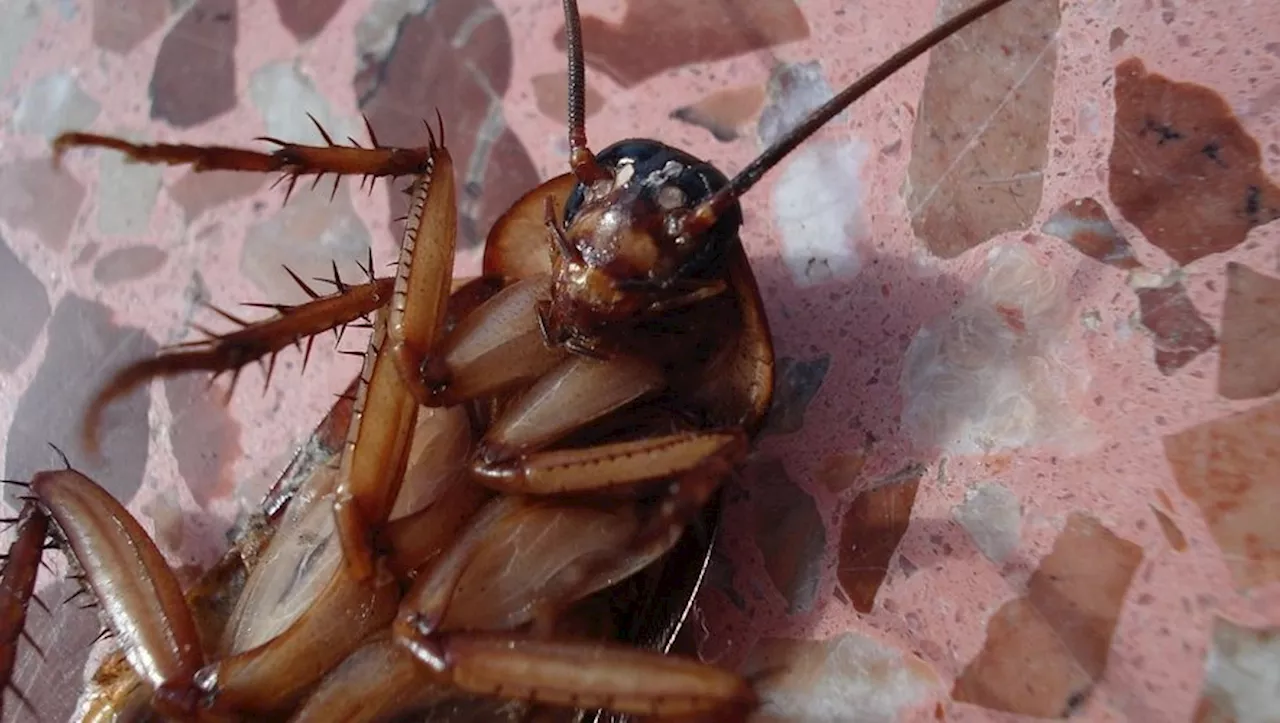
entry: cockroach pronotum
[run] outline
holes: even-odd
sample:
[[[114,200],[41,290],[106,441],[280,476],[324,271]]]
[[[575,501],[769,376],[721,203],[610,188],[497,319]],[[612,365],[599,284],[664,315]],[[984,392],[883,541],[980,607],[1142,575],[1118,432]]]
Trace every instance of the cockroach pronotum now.
[[[868,90],[958,30],[1009,1],[986,0],[942,24],[833,97],[731,179],[701,159],[652,139],[626,139],[593,154],[584,128],[584,69],[576,1],[567,0],[569,170],[520,198],[487,234],[482,277],[453,280],[457,203],[444,125],[427,126],[425,147],[400,148],[351,145],[302,146],[273,138],[274,152],[174,144],[145,145],[91,133],[67,132],[54,141],[55,157],[77,147],[108,148],[138,162],[282,174],[289,189],[302,176],[410,177],[411,203],[393,278],[371,277],[204,342],[183,345],[125,367],[104,386],[85,415],[85,438],[95,439],[106,404],[154,378],[198,371],[232,374],[301,340],[364,318],[373,328],[360,376],[325,424],[347,427],[345,441],[299,459],[253,529],[195,587],[185,590],[141,525],[102,488],[70,467],[36,474],[27,485],[18,531],[0,586],[6,592],[0,655],[7,684],[49,523],[98,604],[118,652],[104,663],[80,712],[86,718],[369,720],[420,714],[434,720],[551,719],[595,710],[667,720],[742,720],[759,705],[751,682],[730,671],[667,653],[684,607],[696,591],[721,483],[744,458],[772,400],[774,358],[769,327],[739,231],[744,219],[738,200],[780,160]],[[675,603],[639,611],[643,584],[650,597]]]

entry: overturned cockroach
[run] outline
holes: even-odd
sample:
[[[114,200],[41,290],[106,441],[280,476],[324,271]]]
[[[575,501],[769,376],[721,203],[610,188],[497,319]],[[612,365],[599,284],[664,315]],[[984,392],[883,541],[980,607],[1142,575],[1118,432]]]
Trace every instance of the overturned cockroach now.
[[[771,402],[774,358],[768,324],[738,232],[743,221],[739,198],[794,148],[880,81],[954,32],[1009,1],[987,0],[943,24],[837,95],[731,179],[708,163],[655,140],[624,140],[595,155],[588,147],[584,125],[584,75],[576,1],[564,0],[569,67],[569,173],[546,182],[519,199],[488,233],[482,277],[459,284],[452,277],[457,213],[452,164],[441,123],[419,149],[369,146],[311,146],[272,139],[275,152],[183,145],[144,145],[82,132],[57,137],[55,154],[83,146],[115,149],[135,161],[224,170],[283,173],[290,189],[301,176],[412,177],[411,201],[394,278],[371,278],[338,290],[206,342],[184,345],[123,368],[103,389],[86,413],[85,432],[93,440],[105,405],[151,378],[195,371],[232,372],[328,330],[371,316],[373,330],[359,380],[326,424],[348,428],[342,444],[323,443],[295,461],[289,484],[273,492],[263,520],[196,588],[185,592],[139,524],[99,486],[70,468],[34,475],[1,587],[7,594],[0,618],[1,661],[8,676],[50,519],[99,604],[121,654],[103,664],[85,718],[365,720],[419,713],[458,721],[594,708],[667,720],[740,720],[758,705],[752,684],[732,672],[665,654],[698,583],[719,486],[745,456]],[[636,615],[635,583],[642,572],[652,579],[647,596],[672,599]],[[660,567],[678,544],[693,551],[675,566]],[[683,534],[696,521],[703,537]]]

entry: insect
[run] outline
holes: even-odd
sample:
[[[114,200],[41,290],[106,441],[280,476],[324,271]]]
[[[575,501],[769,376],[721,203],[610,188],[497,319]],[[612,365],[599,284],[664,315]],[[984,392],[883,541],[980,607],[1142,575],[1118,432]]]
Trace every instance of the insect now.
[[[898,68],[1007,0],[987,0],[949,20],[834,97],[731,179],[700,159],[654,140],[624,140],[593,154],[584,125],[584,72],[576,1],[564,0],[569,72],[569,171],[520,198],[488,234],[482,278],[453,279],[457,205],[444,125],[427,126],[427,146],[405,148],[353,145],[302,146],[273,138],[274,152],[174,144],[145,145],[88,133],[65,133],[54,142],[56,155],[81,147],[111,148],[135,161],[234,171],[283,173],[289,190],[303,176],[410,177],[411,203],[394,275],[356,285],[333,279],[337,290],[242,328],[129,365],[108,382],[85,414],[86,435],[95,438],[103,409],[124,393],[157,377],[199,371],[238,374],[243,367],[325,331],[372,317],[372,331],[359,380],[331,415],[328,442],[297,463],[290,482],[269,498],[264,519],[195,588],[184,591],[155,546],[125,508],[69,465],[33,476],[0,588],[10,591],[0,619],[0,671],[9,675],[48,525],[77,563],[121,654],[104,663],[85,717],[372,719],[428,710],[456,719],[595,709],[669,720],[740,720],[759,705],[752,683],[729,671],[663,653],[680,622],[652,634],[637,633],[603,610],[642,575],[657,575],[649,597],[671,595],[682,608],[698,585],[683,563],[662,569],[693,523],[713,518],[718,487],[745,456],[772,399],[773,353],[768,323],[738,231],[744,220],[738,199],[795,147]],[[707,544],[694,542],[696,564],[705,560]]]

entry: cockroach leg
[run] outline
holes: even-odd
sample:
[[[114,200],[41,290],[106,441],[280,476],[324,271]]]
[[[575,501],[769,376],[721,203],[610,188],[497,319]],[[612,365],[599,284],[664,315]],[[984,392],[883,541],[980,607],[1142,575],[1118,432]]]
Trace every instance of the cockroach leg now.
[[[399,637],[407,639],[428,637],[438,629],[446,614],[461,579],[469,565],[486,541],[502,523],[520,510],[525,503],[521,498],[507,496],[493,499],[474,516],[468,527],[447,552],[425,575],[420,575],[402,600],[393,627]]]
[[[619,498],[611,508],[601,499],[588,504],[513,496],[498,497],[473,521],[473,525],[428,575],[419,578],[403,600],[393,628],[393,636],[420,661],[472,693],[564,705],[594,705],[597,698],[630,695],[626,689],[594,690],[576,680],[530,683],[523,675],[510,679],[500,691],[468,679],[468,670],[455,670],[456,665],[541,665],[543,659],[490,661],[487,648],[479,660],[452,657],[448,645],[457,631],[510,631],[532,620],[536,637],[546,638],[554,629],[560,613],[588,595],[639,571],[670,550],[726,473],[730,459],[705,464],[701,474],[686,474],[655,506],[640,508],[629,498]],[[683,695],[661,688],[668,684],[655,678],[647,689],[647,670],[634,682],[612,684],[639,687],[644,706],[670,695]],[[584,643],[550,647],[537,654],[557,657],[589,652],[595,648]],[[631,657],[605,664],[620,665],[616,675],[639,673],[630,667],[662,657]],[[531,643],[526,634],[502,638],[515,649]],[[581,704],[559,696],[556,689],[580,692]],[[696,662],[681,663],[679,669],[698,678]],[[703,690],[706,699],[718,699],[720,693]],[[655,672],[665,676],[671,671],[659,665]],[[719,670],[709,676],[734,677]],[[648,708],[645,714],[662,713]]]
[[[115,373],[92,399],[84,415],[82,431],[86,448],[95,450],[102,413],[110,403],[152,379],[198,371],[233,374],[232,388],[241,370],[248,364],[267,358],[266,380],[270,380],[277,354],[291,345],[300,345],[305,338],[307,357],[315,336],[331,329],[339,328],[363,318],[384,305],[391,298],[392,278],[382,278],[361,284],[341,285],[342,290],[295,306],[275,305],[277,316],[260,322],[247,323],[221,312],[229,319],[242,325],[240,329],[221,335],[209,334],[210,339],[176,345],[151,358],[131,363]]]
[[[519,395],[493,424],[480,443],[476,459],[480,468],[525,454],[546,446],[598,420],[666,387],[666,378],[660,366],[651,360],[636,356],[621,356],[605,361],[582,356],[572,356],[561,362]]]
[[[82,132],[70,132],[59,135],[53,142],[54,163],[59,165],[63,154],[74,148],[92,147],[111,149],[125,154],[131,161],[140,163],[190,166],[196,171],[218,170],[252,172],[282,172],[289,183],[286,198],[302,175],[314,175],[317,181],[326,174],[334,175],[334,189],[342,175],[362,176],[363,182],[381,177],[401,177],[421,174],[428,167],[436,145],[435,133],[427,126],[429,141],[426,147],[410,148],[386,147],[379,145],[366,118],[366,125],[373,148],[362,148],[351,138],[352,146],[338,146],[312,117],[327,145],[315,146],[290,143],[268,137],[258,138],[280,147],[269,153],[236,147],[177,144],[138,144],[114,137]]]
[[[400,248],[389,320],[390,352],[410,392],[422,401],[424,397],[420,382],[423,362],[436,353],[444,333],[456,250],[457,212],[456,194],[452,159],[447,149],[442,146],[437,149],[428,165],[411,188],[410,205]]]
[[[37,473],[30,484],[33,493],[58,526],[70,550],[84,572],[84,580],[97,599],[105,620],[130,665],[152,689],[153,706],[163,714],[176,717],[192,714],[199,700],[192,678],[204,662],[203,648],[191,611],[183,595],[179,583],[158,549],[132,515],[112,496],[88,478],[72,469]]]
[[[413,656],[383,633],[375,637],[353,653],[337,668],[327,676],[290,720],[294,723],[369,723],[390,718],[435,701],[441,701],[457,695],[437,675],[417,662]]]
[[[348,568],[357,579],[369,579],[374,573],[374,557],[373,536],[388,520],[403,479],[419,408],[413,397],[406,392],[401,376],[388,352],[387,314],[385,310],[378,315],[361,372],[352,419],[340,464],[339,479],[333,506],[338,536]]]
[[[730,469],[744,457],[748,447],[745,433],[738,431],[686,432],[601,445],[589,448],[546,451],[500,462],[478,463],[475,470],[487,486],[511,494],[561,495],[606,492],[625,494],[627,489],[645,482],[701,474],[710,467],[722,472]]]
[[[49,519],[36,500],[27,500],[17,518],[17,536],[8,552],[3,571],[0,575],[0,691],[7,687],[12,690],[26,708],[31,709],[30,703],[11,682],[20,638],[23,637],[29,604],[32,598],[49,527]],[[0,714],[3,714],[3,698],[0,692]]]
[[[400,488],[418,413],[419,360],[434,350],[446,327],[456,241],[456,205],[452,161],[446,148],[432,144],[432,155],[412,184],[410,213],[405,225],[390,307],[375,326],[366,357],[334,506],[338,533],[350,571],[360,580],[373,574],[373,534],[387,523]]]
[[[612,644],[532,640],[507,634],[459,633],[440,636],[434,640],[434,651],[444,663],[438,670],[461,690],[504,698],[576,708],[600,708],[658,719],[740,721],[759,704],[755,693],[744,679],[730,672],[689,660]],[[411,652],[417,653],[411,642],[407,644]]]
[[[406,359],[406,372],[416,363],[422,368],[416,392],[428,406],[452,405],[478,398],[502,394],[541,377],[566,358],[566,350],[547,345],[537,326],[537,306],[548,294],[550,277],[540,274],[510,284],[463,319],[443,341],[439,354],[426,364]]]

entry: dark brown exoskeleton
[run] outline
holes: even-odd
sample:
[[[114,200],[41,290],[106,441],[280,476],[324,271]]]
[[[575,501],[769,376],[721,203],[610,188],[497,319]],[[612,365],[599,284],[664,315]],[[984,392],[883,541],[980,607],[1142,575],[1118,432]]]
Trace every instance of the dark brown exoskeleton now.
[[[361,376],[266,503],[263,519],[196,588],[183,592],[155,546],[125,508],[74,469],[38,473],[1,589],[21,604],[0,609],[0,664],[11,664],[48,518],[52,519],[96,598],[120,653],[102,666],[84,709],[86,718],[370,720],[422,712],[454,720],[491,720],[556,710],[600,709],[667,720],[742,720],[758,705],[753,685],[732,672],[665,654],[698,584],[710,543],[683,533],[695,521],[714,526],[716,490],[746,454],[771,402],[774,357],[767,320],[738,231],[744,220],[738,199],[798,144],[898,68],[1007,0],[987,0],[943,24],[835,97],[731,179],[698,158],[654,140],[623,140],[594,155],[588,148],[583,121],[583,64],[576,2],[564,0],[569,56],[570,173],[546,182],[517,201],[488,234],[482,278],[459,283],[452,278],[457,211],[451,162],[442,126],[421,149],[370,147],[320,146],[280,145],[272,154],[220,146],[144,145],[87,133],[66,133],[54,142],[57,155],[80,145],[116,149],[135,161],[241,171],[282,172],[291,187],[301,175],[412,176],[410,208],[394,277],[360,284],[333,279],[337,292],[295,307],[278,307],[275,317],[132,364],[107,383],[86,414],[86,435],[93,440],[105,404],[155,377],[200,370],[237,373],[249,362],[270,359],[289,345],[371,315],[373,329]],[[647,578],[648,602],[619,596]]]

